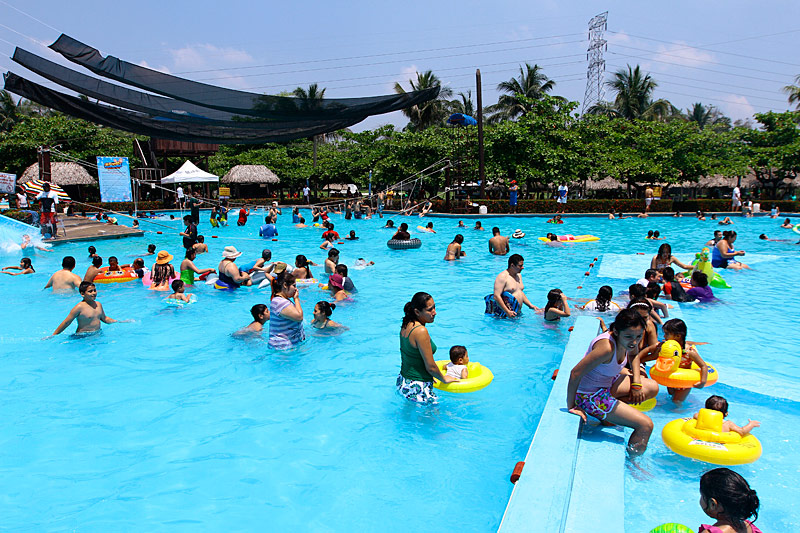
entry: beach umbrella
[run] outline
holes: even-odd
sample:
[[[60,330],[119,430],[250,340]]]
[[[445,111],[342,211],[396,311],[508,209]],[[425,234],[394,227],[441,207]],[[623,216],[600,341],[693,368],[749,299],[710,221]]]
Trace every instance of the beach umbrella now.
[[[46,182],[39,180],[30,180],[20,185],[20,186],[26,194],[35,196],[42,192],[43,192],[43,186]],[[60,186],[50,183],[51,190],[57,194],[59,202],[71,202],[71,198],[69,196]]]

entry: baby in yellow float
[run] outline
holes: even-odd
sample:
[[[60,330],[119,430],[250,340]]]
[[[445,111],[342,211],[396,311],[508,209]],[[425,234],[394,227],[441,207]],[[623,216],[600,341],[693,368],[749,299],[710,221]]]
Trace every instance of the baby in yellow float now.
[[[724,433],[729,432],[733,432],[738,434],[742,437],[749,435],[753,428],[760,427],[760,422],[748,419],[748,422],[743,428],[728,420],[723,420],[721,431]],[[723,418],[728,416],[728,403],[726,399],[717,395],[712,395],[705,401],[705,409],[715,411],[722,413]],[[696,413],[693,418],[697,420],[700,413]]]

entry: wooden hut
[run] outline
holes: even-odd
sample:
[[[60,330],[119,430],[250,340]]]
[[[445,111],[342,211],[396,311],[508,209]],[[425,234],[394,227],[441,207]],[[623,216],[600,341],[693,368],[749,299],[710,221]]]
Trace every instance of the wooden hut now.
[[[279,178],[273,171],[263,165],[236,165],[221,178],[220,182],[224,184],[229,184],[232,188],[232,196],[240,198],[256,198],[265,197],[270,194],[270,185],[275,185],[281,182]]]

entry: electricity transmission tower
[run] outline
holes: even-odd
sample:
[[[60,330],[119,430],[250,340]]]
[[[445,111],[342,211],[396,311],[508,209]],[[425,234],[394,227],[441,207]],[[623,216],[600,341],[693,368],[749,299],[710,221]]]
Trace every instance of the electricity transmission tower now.
[[[607,28],[607,22],[608,12],[604,12],[590,19],[589,24],[587,58],[588,63],[587,74],[587,80],[581,113],[582,115],[593,105],[602,102],[604,97],[604,92],[603,88],[604,84],[605,63],[603,52],[607,50],[607,42],[604,38],[604,33]]]

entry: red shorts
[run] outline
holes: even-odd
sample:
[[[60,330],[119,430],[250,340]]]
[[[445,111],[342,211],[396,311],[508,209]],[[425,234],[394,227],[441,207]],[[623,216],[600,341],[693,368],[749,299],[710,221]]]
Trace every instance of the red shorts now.
[[[41,214],[40,221],[40,225],[50,224],[55,225],[56,223],[55,213],[51,212],[44,212]]]

